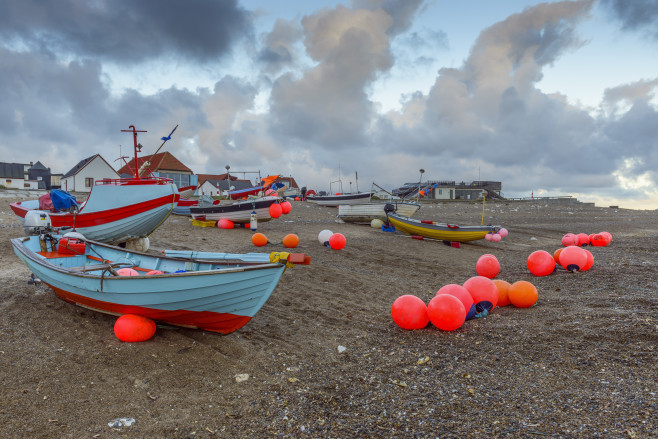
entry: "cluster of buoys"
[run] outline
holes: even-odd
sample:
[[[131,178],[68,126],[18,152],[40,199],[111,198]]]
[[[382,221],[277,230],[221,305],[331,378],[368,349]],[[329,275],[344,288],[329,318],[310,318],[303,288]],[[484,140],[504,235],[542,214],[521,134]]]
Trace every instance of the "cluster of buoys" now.
[[[448,284],[441,287],[427,305],[417,296],[408,294],[398,297],[394,302],[391,308],[391,315],[394,321],[400,328],[409,330],[425,328],[429,322],[439,329],[446,331],[451,331],[459,328],[468,320],[478,317],[486,317],[494,308],[511,305],[521,308],[528,308],[534,305],[538,299],[538,290],[532,283],[522,280],[511,284],[502,280],[493,280],[483,276],[476,276],[469,279],[461,285],[455,284]]]
[[[585,271],[589,270],[594,264],[594,257],[592,253],[583,247],[589,246],[607,246],[612,240],[612,235],[606,231],[601,233],[588,235],[584,233],[577,234],[569,233],[565,234],[561,240],[563,247],[557,249],[552,255],[548,252],[544,250],[538,250],[531,253],[527,258],[527,266],[530,272],[536,276],[547,276],[555,272],[558,266],[570,272]]]
[[[335,250],[340,250],[346,246],[346,238],[343,234],[339,233],[335,233],[326,229],[321,231],[318,235],[318,239],[320,243]]]
[[[491,242],[500,242],[504,237],[508,236],[509,232],[506,228],[501,228],[497,231],[493,231],[485,235],[485,240]]]
[[[296,248],[299,244],[300,241],[298,236],[295,234],[288,234],[282,239],[281,243],[284,247],[289,248]],[[253,234],[251,240],[253,245],[260,247],[271,244],[268,239],[263,233],[258,232]]]
[[[140,342],[149,340],[155,334],[156,328],[155,322],[148,318],[142,316],[131,314],[125,314],[117,319],[114,326],[114,332],[118,339],[125,342]]]
[[[612,240],[612,235],[609,233],[604,231],[597,234],[592,234],[580,233],[576,234],[572,233],[567,233],[562,237],[561,242],[564,247],[573,246],[578,246],[583,247],[588,245],[600,247],[607,246]]]

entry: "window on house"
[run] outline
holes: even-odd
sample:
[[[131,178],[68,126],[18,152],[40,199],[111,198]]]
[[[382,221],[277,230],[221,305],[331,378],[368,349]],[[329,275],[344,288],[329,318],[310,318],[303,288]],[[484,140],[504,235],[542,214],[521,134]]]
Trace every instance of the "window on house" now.
[[[85,187],[87,188],[91,188],[93,185],[94,179],[90,177],[86,178],[85,179]]]
[[[30,188],[30,184],[28,183],[24,183],[24,188]]]

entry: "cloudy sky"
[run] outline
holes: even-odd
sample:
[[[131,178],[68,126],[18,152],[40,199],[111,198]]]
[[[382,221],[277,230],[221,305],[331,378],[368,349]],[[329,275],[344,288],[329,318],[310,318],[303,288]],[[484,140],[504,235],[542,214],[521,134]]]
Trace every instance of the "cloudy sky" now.
[[[422,179],[468,181],[480,179],[502,181],[505,197],[572,195],[601,206],[616,204],[631,208],[658,209],[658,0],[592,0],[539,2],[527,0],[392,0],[314,1],[222,0],[61,0],[53,3],[34,0],[0,0],[0,162],[40,161],[54,172],[66,172],[81,159],[99,153],[118,169],[121,155],[131,153],[131,136],[120,131],[131,125],[149,132],[139,137],[146,153],[152,153],[176,124],[180,126],[165,148],[198,173],[222,173],[228,164],[232,170],[291,175],[303,186],[326,191],[341,175],[344,191],[354,189],[369,190],[372,182],[391,188],[419,179],[419,168],[426,170]]]

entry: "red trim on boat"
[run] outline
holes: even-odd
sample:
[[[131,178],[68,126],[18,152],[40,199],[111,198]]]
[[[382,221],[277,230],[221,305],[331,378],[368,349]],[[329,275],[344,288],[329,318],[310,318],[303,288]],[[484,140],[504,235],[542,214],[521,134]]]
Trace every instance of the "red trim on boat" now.
[[[207,311],[172,310],[162,310],[132,305],[126,305],[96,300],[59,289],[48,284],[56,293],[59,297],[68,302],[103,312],[116,315],[135,314],[161,322],[173,325],[200,329],[212,332],[218,332],[224,334],[228,334],[242,327],[250,321],[252,317],[236,315],[229,313],[219,313]]]
[[[81,212],[75,217],[75,224],[76,228],[81,228],[95,226],[113,222],[133,216],[159,207],[168,204],[173,203],[178,200],[179,194],[172,194],[158,198],[118,208],[89,213],[85,213],[83,208]],[[73,215],[69,213],[51,213],[49,214],[53,227],[57,228],[73,225]],[[23,208],[17,203],[12,203],[10,208],[19,216],[24,218],[28,209]]]

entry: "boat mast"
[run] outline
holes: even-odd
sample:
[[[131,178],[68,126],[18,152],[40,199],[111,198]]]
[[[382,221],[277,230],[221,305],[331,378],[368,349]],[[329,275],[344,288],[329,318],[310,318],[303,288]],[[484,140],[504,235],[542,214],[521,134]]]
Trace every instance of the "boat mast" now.
[[[137,133],[148,132],[144,130],[136,130],[134,125],[131,125],[129,130],[121,130],[121,132],[131,132],[133,133],[134,143],[134,147],[135,169],[135,179],[140,180],[139,173],[139,168],[137,160],[138,147],[137,138]],[[141,150],[141,146],[140,144],[140,148]]]

